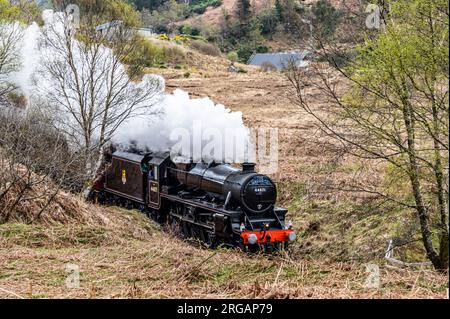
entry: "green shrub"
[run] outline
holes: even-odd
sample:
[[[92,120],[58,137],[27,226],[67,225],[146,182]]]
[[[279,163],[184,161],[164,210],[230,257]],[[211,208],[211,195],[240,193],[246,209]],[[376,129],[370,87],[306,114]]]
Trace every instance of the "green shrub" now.
[[[222,0],[194,0],[192,1],[191,2],[191,12],[194,13],[199,14],[203,14],[209,6],[216,8],[223,4]]]
[[[196,26],[193,26],[189,24],[184,24],[178,27],[178,33],[183,34],[181,35],[186,35],[190,36],[197,37],[201,35],[201,31],[200,27]]]
[[[238,53],[235,51],[230,51],[229,53],[228,51],[227,58],[232,62],[237,62],[238,60]]]
[[[157,33],[172,33],[177,26],[173,22],[185,20],[190,14],[190,8],[188,4],[184,3],[180,3],[176,1],[165,1],[162,4],[157,6],[156,9],[149,10],[145,10],[141,12],[141,20],[143,25],[149,25],[153,27]],[[148,0],[145,1],[149,2]]]
[[[193,10],[191,11],[197,14],[202,14],[206,11],[207,7],[208,6],[202,5],[195,5],[197,6],[193,6],[191,10]]]
[[[253,53],[253,48],[243,45],[237,50],[237,52],[239,59],[240,62],[246,63],[250,57]]]
[[[312,5],[311,11],[313,15],[313,22],[315,26],[315,32],[319,34],[322,37],[327,37],[332,35],[335,31],[340,22],[341,15],[339,11],[335,9],[331,3],[327,0],[319,0]]]
[[[157,25],[155,28],[155,32],[161,34],[168,33],[169,31],[169,30],[166,25]]]
[[[258,53],[265,53],[269,52],[269,48],[265,45],[263,44],[259,44],[256,46],[256,50],[254,50]]]
[[[15,106],[21,108],[25,108],[27,104],[27,100],[25,96],[22,94],[21,94],[14,91],[9,93],[8,92],[7,99]]]
[[[206,39],[202,36],[201,35],[199,36],[188,35],[187,37],[191,40],[199,40],[205,42],[209,40]]]
[[[260,25],[261,33],[265,35],[270,35],[276,32],[278,24],[279,24],[279,16],[276,10],[277,9],[269,9],[262,11],[257,17],[260,23]]]
[[[200,36],[201,34],[201,29],[198,27],[195,26],[191,28],[189,35],[194,36]]]
[[[166,62],[165,53],[163,48],[155,45],[148,40],[138,36],[133,40],[133,45],[132,52],[125,57],[123,62],[129,65],[134,68],[142,68],[154,66],[160,63]]]

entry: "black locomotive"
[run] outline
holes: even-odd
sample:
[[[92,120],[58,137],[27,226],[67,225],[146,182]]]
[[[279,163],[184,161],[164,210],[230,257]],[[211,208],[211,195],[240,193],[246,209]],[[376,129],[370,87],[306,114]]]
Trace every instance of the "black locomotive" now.
[[[166,223],[179,230],[187,237],[198,238],[210,247],[222,244],[241,247],[246,250],[253,251],[261,250],[270,251],[284,247],[296,238],[296,233],[285,222],[286,209],[275,207],[277,195],[276,186],[270,178],[256,172],[254,164],[246,163],[239,169],[227,164],[207,163],[174,163],[171,159],[169,153],[138,153],[116,151],[105,161],[102,174],[93,187],[95,198],[99,201],[131,208],[138,207],[160,223]]]

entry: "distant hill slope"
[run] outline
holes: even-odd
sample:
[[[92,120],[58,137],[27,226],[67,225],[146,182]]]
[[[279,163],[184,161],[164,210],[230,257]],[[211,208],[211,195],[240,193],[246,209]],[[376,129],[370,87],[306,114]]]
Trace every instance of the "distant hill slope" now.
[[[235,5],[238,0],[223,0],[223,4],[215,8],[209,6],[205,12],[205,13],[188,18],[185,22],[190,23],[201,20],[203,22],[209,24],[214,25],[220,22],[220,19],[223,15],[224,10],[233,16]],[[252,0],[251,2],[252,8],[256,13],[260,11],[265,8],[268,8],[272,6],[275,0]]]
[[[223,15],[224,10],[228,12],[229,14],[234,15],[234,10],[237,0],[223,0],[221,5],[217,7],[208,7],[205,13],[193,16],[183,22],[192,23],[197,21],[201,21],[211,25],[215,25],[220,22],[220,19]],[[360,5],[360,0],[328,0],[335,8],[343,9],[344,8],[355,10]],[[275,4],[275,0],[251,0],[251,4],[253,12],[257,13],[265,9],[271,8]],[[298,0],[298,2],[305,5],[309,5],[314,3],[319,0]]]

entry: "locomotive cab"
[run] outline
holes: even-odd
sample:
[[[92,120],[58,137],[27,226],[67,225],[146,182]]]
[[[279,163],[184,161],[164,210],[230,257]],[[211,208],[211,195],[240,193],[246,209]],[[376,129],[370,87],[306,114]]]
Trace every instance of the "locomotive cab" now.
[[[111,161],[106,167],[105,181],[105,185],[104,187],[106,191],[115,195],[131,200],[136,201],[142,204],[145,203],[145,175],[142,170],[142,163],[145,162],[145,155],[117,151],[112,154]]]
[[[148,206],[154,209],[161,209],[161,198],[160,194],[162,186],[167,178],[167,173],[166,169],[170,162],[170,158],[168,153],[152,153],[149,159],[148,164],[147,184],[148,196]]]

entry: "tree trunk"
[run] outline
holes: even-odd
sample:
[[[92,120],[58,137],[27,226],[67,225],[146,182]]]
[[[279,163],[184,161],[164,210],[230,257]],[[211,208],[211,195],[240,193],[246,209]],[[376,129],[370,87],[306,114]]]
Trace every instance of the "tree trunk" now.
[[[432,136],[434,151],[434,171],[437,193],[441,226],[440,233],[439,256],[441,263],[441,269],[448,269],[449,265],[449,240],[448,217],[448,198],[446,195],[444,183],[444,171],[442,163],[442,153],[441,145],[439,141],[442,129],[439,123],[439,109],[437,105],[436,92],[437,77],[438,73],[437,68],[438,62],[434,54],[432,56],[432,62],[430,66],[431,72],[430,99],[431,103],[432,123],[432,128],[433,132]],[[433,11],[429,12],[428,24],[430,32],[430,48],[438,48],[437,41],[435,34],[435,25],[433,19]]]
[[[441,151],[438,141],[434,138],[434,151],[435,163],[434,167],[438,201],[441,223],[440,238],[439,255],[441,262],[441,268],[446,270],[449,266],[449,241],[448,218],[448,203],[445,195],[444,182],[444,176],[442,164]],[[433,107],[433,114],[434,134],[439,134],[437,124],[437,111],[435,107]]]
[[[412,106],[406,93],[402,99],[403,107],[403,114],[405,126],[407,134],[407,140],[409,164],[409,176],[412,188],[421,229],[422,239],[428,258],[432,263],[435,269],[442,269],[442,265],[440,256],[437,253],[433,245],[432,238],[432,234],[430,229],[428,212],[423,200],[420,182],[419,167],[417,162],[417,158],[415,142],[415,135],[414,120],[412,114]]]
[[[441,264],[439,269],[444,270],[445,270],[449,268],[449,239],[448,232],[442,232],[441,234],[439,251],[439,256],[441,263]]]

